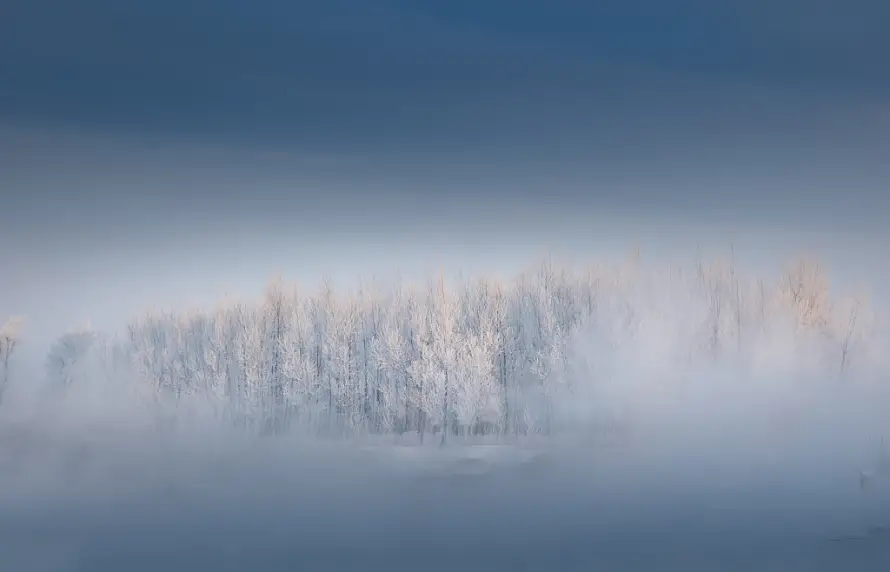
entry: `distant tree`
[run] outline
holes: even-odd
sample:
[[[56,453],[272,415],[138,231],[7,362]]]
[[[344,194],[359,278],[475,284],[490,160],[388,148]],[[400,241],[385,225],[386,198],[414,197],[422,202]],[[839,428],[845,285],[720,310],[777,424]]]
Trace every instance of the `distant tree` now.
[[[411,357],[409,353],[408,340],[403,336],[398,323],[391,319],[383,324],[379,336],[372,343],[372,356],[377,366],[391,382],[381,386],[378,390],[379,400],[382,407],[383,413],[380,419],[382,429],[395,428],[400,435],[408,430],[409,419],[408,410],[411,401],[410,390],[409,368],[411,364]],[[399,414],[404,411],[404,418]],[[401,417],[401,422],[395,423]]]
[[[638,251],[620,264],[595,265],[576,273],[548,258],[509,281],[478,279],[414,286],[399,283],[386,292],[376,286],[336,292],[329,282],[309,296],[274,281],[260,300],[227,303],[210,312],[156,313],[131,323],[128,353],[152,394],[174,403],[186,397],[213,400],[214,408],[247,430],[293,425],[317,434],[404,433],[416,430],[422,443],[426,431],[441,432],[443,444],[450,434],[485,432],[514,437],[563,428],[566,417],[591,408],[575,400],[604,395],[585,386],[637,376],[681,378],[697,359],[732,358],[759,368],[801,367],[801,356],[811,366],[847,369],[869,352],[876,334],[864,302],[838,300],[829,290],[825,274],[817,261],[799,261],[776,281],[743,275],[732,250],[728,264],[719,260],[685,269],[671,265],[666,271],[643,268]],[[59,372],[67,350],[54,357]]]
[[[96,339],[96,333],[86,327],[85,329],[67,333],[58,338],[51,348],[47,356],[46,366],[50,379],[58,382],[65,386],[70,385],[76,378],[79,366],[86,357]]]
[[[479,333],[466,336],[459,342],[459,350],[454,370],[452,383],[454,415],[460,429],[467,436],[483,425],[495,427],[501,417],[502,399],[500,395],[500,387],[495,373],[496,337],[487,321]]]
[[[833,321],[831,334],[840,352],[840,372],[842,376],[851,364],[851,358],[867,351],[867,345],[872,334],[875,316],[867,301],[864,297],[845,297],[837,301],[833,306]]]
[[[24,324],[24,318],[20,317],[13,317],[8,319],[0,329],[0,359],[2,370],[0,373],[0,402],[1,404],[9,382],[9,367],[11,357],[19,343],[22,328]]]
[[[266,410],[265,431],[272,434],[280,433],[284,429],[287,395],[287,391],[285,386],[284,357],[282,352],[287,328],[286,317],[288,301],[280,278],[272,281],[267,289],[263,305],[264,337],[264,360],[266,368],[266,379],[264,385],[264,409]]]
[[[779,293],[790,306],[798,326],[803,328],[816,329],[825,328],[830,318],[830,308],[828,279],[821,264],[817,260],[810,258],[802,258],[790,267],[781,281],[779,287]]]

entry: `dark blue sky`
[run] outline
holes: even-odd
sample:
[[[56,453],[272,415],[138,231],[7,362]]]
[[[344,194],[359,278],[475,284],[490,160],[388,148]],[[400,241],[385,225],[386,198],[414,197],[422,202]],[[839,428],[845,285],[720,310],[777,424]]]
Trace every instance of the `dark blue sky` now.
[[[652,105],[670,87],[666,104],[695,109],[706,103],[695,96],[696,88],[722,86],[724,90],[780,89],[795,95],[819,93],[823,97],[884,98],[888,92],[890,76],[883,60],[890,51],[889,6],[878,1],[767,0],[620,0],[599,2],[500,0],[429,2],[402,0],[328,0],[324,2],[201,0],[156,0],[151,2],[96,0],[65,3],[42,0],[10,0],[0,21],[0,113],[7,118],[62,122],[93,128],[249,138],[279,137],[311,146],[416,145],[464,145],[463,139],[504,141],[503,130],[558,132],[576,124],[575,138],[591,125],[577,125],[597,109],[628,109],[629,98]]]
[[[876,1],[780,0],[465,1],[353,0],[236,2],[232,0],[82,0],[78,2],[7,0],[0,9],[0,211],[0,314],[27,313],[42,327],[132,311],[153,301],[205,299],[224,289],[256,291],[276,269],[316,284],[321,273],[340,275],[436,266],[508,269],[551,246],[582,253],[609,250],[639,241],[655,244],[741,243],[746,235],[757,252],[844,243],[834,235],[868,237],[886,228],[890,165],[890,70],[883,60],[890,51],[890,5]]]

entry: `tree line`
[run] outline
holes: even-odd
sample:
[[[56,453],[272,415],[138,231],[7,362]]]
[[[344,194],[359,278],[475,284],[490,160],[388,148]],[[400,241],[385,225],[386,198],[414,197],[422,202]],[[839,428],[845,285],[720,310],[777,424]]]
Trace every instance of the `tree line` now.
[[[82,330],[63,335],[48,353],[47,373],[61,385],[75,383],[78,375],[96,375],[95,366],[134,374],[159,410],[174,411],[185,403],[196,404],[221,423],[258,433],[293,431],[330,436],[416,433],[421,440],[495,435],[505,438],[555,431],[561,420],[557,404],[583,396],[581,386],[597,383],[597,375],[577,367],[578,360],[605,360],[623,344],[636,344],[633,359],[647,360],[645,335],[668,338],[675,357],[691,362],[728,356],[749,356],[780,330],[796,341],[801,354],[822,369],[841,376],[852,367],[866,364],[877,340],[867,300],[832,296],[824,269],[816,260],[799,260],[773,282],[742,274],[731,260],[648,270],[637,254],[622,262],[578,269],[558,265],[549,258],[506,282],[486,277],[447,282],[443,277],[420,284],[365,285],[340,292],[327,282],[313,293],[275,279],[260,300],[226,300],[209,310],[148,312],[130,322],[123,337],[111,343],[92,331]],[[13,345],[0,339],[0,359],[8,361]],[[595,351],[584,341],[598,340]]]

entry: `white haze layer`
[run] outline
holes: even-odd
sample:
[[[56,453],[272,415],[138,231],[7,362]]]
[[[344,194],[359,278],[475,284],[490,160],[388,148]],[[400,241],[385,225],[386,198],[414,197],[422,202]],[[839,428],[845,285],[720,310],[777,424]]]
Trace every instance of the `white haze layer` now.
[[[81,376],[76,383],[4,402],[0,422],[0,569],[21,571],[202,570],[565,570],[884,570],[890,562],[890,541],[882,542],[879,526],[890,525],[890,474],[881,479],[881,436],[890,436],[890,389],[881,355],[887,348],[877,328],[870,336],[870,352],[841,376],[834,355],[812,357],[827,350],[792,328],[775,327],[707,360],[688,358],[698,341],[689,328],[700,320],[698,304],[642,287],[630,297],[640,319],[633,336],[590,320],[567,335],[559,383],[572,390],[554,393],[553,414],[559,428],[550,434],[452,439],[444,448],[431,436],[420,446],[415,433],[337,439],[295,432],[263,438],[226,427],[192,405],[178,408],[176,423],[162,422],[144,380],[133,372]],[[868,487],[859,486],[862,471],[877,475]],[[860,534],[861,539],[832,543],[830,538]]]

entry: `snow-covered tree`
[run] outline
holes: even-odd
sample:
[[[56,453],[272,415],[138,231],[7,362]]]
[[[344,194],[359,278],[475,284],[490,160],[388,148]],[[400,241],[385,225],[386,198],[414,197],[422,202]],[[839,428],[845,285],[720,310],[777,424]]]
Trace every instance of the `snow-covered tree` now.
[[[446,284],[444,276],[420,289],[403,283],[362,285],[356,290],[335,290],[328,282],[312,294],[275,280],[259,300],[224,300],[213,311],[152,312],[130,323],[126,352],[157,404],[175,404],[187,399],[211,402],[215,417],[250,431],[277,432],[288,426],[315,433],[349,435],[376,433],[440,433],[442,444],[453,434],[493,433],[514,438],[534,432],[552,432],[604,394],[590,388],[622,377],[667,385],[704,360],[733,358],[741,371],[778,373],[782,367],[837,374],[853,365],[876,364],[876,320],[862,298],[847,299],[830,291],[825,270],[811,258],[795,264],[778,280],[744,274],[732,255],[729,262],[701,260],[693,267],[644,265],[638,252],[617,264],[597,264],[577,270],[548,258],[509,281],[480,277]]]
[[[412,386],[410,372],[412,360],[408,339],[403,333],[402,325],[395,317],[383,323],[378,336],[373,340],[371,352],[376,365],[388,381],[377,388],[380,412],[380,428],[384,430],[396,430],[401,434],[409,429],[410,417],[410,410],[412,403]]]

